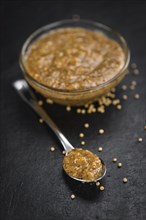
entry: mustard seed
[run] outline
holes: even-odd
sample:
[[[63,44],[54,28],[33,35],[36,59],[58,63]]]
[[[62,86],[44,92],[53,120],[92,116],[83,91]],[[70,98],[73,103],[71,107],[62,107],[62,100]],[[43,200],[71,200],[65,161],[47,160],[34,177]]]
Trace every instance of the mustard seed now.
[[[85,128],[89,128],[89,124],[87,123],[85,123],[84,126]]]
[[[117,158],[113,158],[113,161],[114,163],[117,162]]]
[[[85,104],[84,107],[87,108],[89,107],[89,104]]]
[[[46,103],[51,104],[53,104],[53,101],[50,99],[46,99]]]
[[[100,152],[102,152],[103,148],[101,147],[99,147],[98,150]]]
[[[127,183],[128,181],[128,179],[127,178],[123,178],[123,183]]]
[[[87,110],[87,113],[90,114],[93,112],[91,110]]]
[[[105,109],[103,105],[97,108],[97,110],[98,112],[103,113],[105,112]]]
[[[112,87],[111,92],[115,92],[116,90],[117,89],[113,88]]]
[[[84,133],[80,133],[79,135],[81,138],[84,137]]]
[[[122,163],[118,163],[118,168],[121,168],[122,167]]]
[[[111,99],[107,98],[104,104],[105,106],[109,106],[112,102]]]
[[[122,107],[121,105],[117,105],[116,107],[119,111],[120,109],[121,111]]]
[[[87,110],[83,109],[81,111],[82,114],[85,114],[87,112],[85,111]]]
[[[51,147],[50,150],[52,152],[56,151],[55,150],[55,147]]]
[[[131,90],[135,90],[135,86],[133,85],[131,85],[130,88]]]
[[[114,99],[112,102],[113,105],[116,105],[120,103],[120,100],[118,99]]]
[[[85,145],[85,141],[81,141],[81,145]]]
[[[137,84],[137,83],[134,79],[132,82],[131,80],[131,85],[136,86]]]
[[[66,111],[70,112],[71,111],[71,107],[70,106],[66,106]]]
[[[39,120],[40,123],[43,123],[43,119],[41,117]]]
[[[92,111],[94,114],[96,112],[96,108],[93,108]]]
[[[100,134],[104,134],[104,129],[99,129],[98,133]]]
[[[138,142],[140,143],[144,140],[141,138],[142,137],[138,138]]]
[[[66,111],[71,111],[71,107],[70,106],[66,106]]]
[[[43,105],[43,101],[41,100],[39,100],[38,103],[39,106],[42,106]]]
[[[79,108],[77,108],[76,112],[79,113],[81,113],[81,109]]]
[[[125,90],[123,91],[127,90],[127,85],[123,85],[121,86],[122,90]]]
[[[139,75],[139,73],[140,73],[138,69],[134,69],[133,72],[134,75]]]
[[[100,186],[100,190],[103,191],[105,189],[104,186]]]
[[[75,195],[73,193],[71,196],[72,201],[74,198],[75,200]]]
[[[115,98],[117,96],[113,93],[109,92],[107,93],[107,97],[111,98]]]
[[[135,99],[139,99],[140,97],[140,95],[139,94],[135,94],[134,97]]]
[[[98,182],[100,181],[96,182],[96,186],[100,186],[100,182]]]
[[[123,97],[123,100],[127,100],[128,98],[128,96],[127,95],[123,95],[122,99]]]
[[[65,149],[64,151],[63,149],[62,154],[65,155],[66,153]]]

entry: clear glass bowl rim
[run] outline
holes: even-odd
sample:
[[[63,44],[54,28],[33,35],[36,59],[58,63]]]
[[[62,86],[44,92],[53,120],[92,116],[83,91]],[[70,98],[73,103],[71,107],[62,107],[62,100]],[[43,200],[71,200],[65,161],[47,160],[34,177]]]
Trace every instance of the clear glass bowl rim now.
[[[127,70],[130,60],[130,51],[128,47],[127,43],[125,39],[119,32],[115,30],[110,27],[98,22],[90,20],[81,19],[77,20],[71,19],[67,19],[63,20],[60,20],[46,25],[41,27],[32,33],[26,40],[23,45],[20,53],[19,62],[21,68],[24,73],[32,82],[43,89],[61,93],[70,93],[68,94],[75,93],[82,93],[90,91],[99,90],[109,85],[117,79]],[[25,67],[24,56],[25,58],[25,51],[28,46],[30,42],[35,36],[44,31],[48,31],[45,33],[49,32],[49,27],[50,29],[53,28],[62,28],[58,26],[60,25],[72,23],[77,23],[77,22],[90,25],[90,24],[93,25],[98,28],[98,27],[102,28],[107,31],[112,33],[117,36],[123,45],[125,52],[125,62],[123,67],[116,76],[104,83],[100,85],[93,87],[88,88],[86,89],[70,90],[58,89],[47,86],[42,83],[39,82],[32,77],[30,76]],[[76,27],[80,27],[78,24]]]

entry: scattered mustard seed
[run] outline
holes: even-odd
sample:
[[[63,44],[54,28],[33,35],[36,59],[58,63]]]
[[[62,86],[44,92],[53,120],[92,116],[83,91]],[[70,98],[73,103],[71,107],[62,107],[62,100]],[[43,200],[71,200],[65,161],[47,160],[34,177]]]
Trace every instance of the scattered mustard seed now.
[[[105,107],[102,105],[98,107],[97,110],[98,112],[103,113],[105,112]]]
[[[112,87],[111,92],[116,92],[116,90],[117,89],[113,88]]]
[[[121,105],[117,105],[116,107],[119,111],[120,109],[121,111],[122,107]]]
[[[87,110],[87,114],[91,114],[92,112],[89,110]]]
[[[92,111],[94,114],[96,112],[96,108],[93,108]]]
[[[139,73],[140,73],[138,69],[134,69],[133,72],[134,75],[139,75]]]
[[[81,145],[85,145],[85,141],[81,141]]]
[[[118,168],[121,168],[122,167],[122,163],[118,163]]]
[[[40,123],[43,123],[43,119],[41,117],[39,120]]]
[[[98,150],[100,152],[102,152],[103,148],[101,147],[99,147]]]
[[[139,99],[140,97],[140,95],[139,94],[135,94],[134,97],[135,99]]]
[[[81,113],[81,109],[79,108],[77,108],[76,112],[79,113]]]
[[[100,186],[100,190],[103,191],[105,189],[104,186]]]
[[[142,137],[138,138],[138,142],[140,143],[144,140],[141,138]]]
[[[135,90],[135,86],[133,85],[131,85],[130,88],[131,90]]]
[[[84,109],[82,109],[81,112],[82,114],[86,114],[86,110]]]
[[[52,152],[56,151],[55,150],[55,147],[51,147],[50,150]]]
[[[70,106],[66,106],[66,111],[71,111],[71,107]]]
[[[122,90],[125,90],[123,91],[127,90],[127,85],[123,85],[121,86]]]
[[[100,181],[96,182],[96,186],[100,186],[100,182],[98,182]]]
[[[99,129],[98,133],[100,134],[104,134],[104,129]]]
[[[128,179],[127,178],[123,178],[123,183],[127,183],[128,181]]]
[[[114,163],[117,162],[117,158],[113,158],[113,161]]]
[[[90,114],[94,112],[96,110],[92,110],[96,107],[94,107],[94,104],[90,104],[87,110],[87,113]]]
[[[113,93],[109,92],[107,93],[107,97],[111,98],[115,98],[117,96]]]
[[[43,105],[43,101],[41,100],[39,100],[38,103],[39,106],[42,106]]]
[[[89,128],[89,124],[87,123],[85,123],[84,126],[85,128]]]
[[[73,200],[75,199],[75,195],[73,193],[71,196],[72,201]]]
[[[136,86],[137,84],[137,83],[134,79],[132,82],[131,80],[131,85]]]
[[[84,107],[87,108],[89,107],[89,104],[85,104]]]
[[[120,100],[118,99],[116,99],[111,102],[113,103],[111,104],[116,105],[120,103]]]
[[[63,149],[62,154],[65,155],[66,153],[65,149],[64,151]]]
[[[84,137],[84,133],[80,133],[79,135],[81,138]]]
[[[128,96],[127,95],[123,95],[123,100],[127,100],[128,98]]]
[[[46,99],[46,103],[51,104],[53,104],[53,101],[50,99]]]
[[[104,104],[106,106],[112,105],[110,104],[112,103],[111,99],[107,98]]]

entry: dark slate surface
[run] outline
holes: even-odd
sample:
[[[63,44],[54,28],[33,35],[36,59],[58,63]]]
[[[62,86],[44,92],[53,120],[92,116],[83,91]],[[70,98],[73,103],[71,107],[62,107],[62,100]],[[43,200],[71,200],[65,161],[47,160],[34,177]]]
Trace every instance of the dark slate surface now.
[[[145,71],[144,67],[145,55],[144,35],[145,29],[145,10],[144,1],[69,1],[63,2],[51,1],[47,2],[43,1],[27,3],[13,1],[1,4],[1,70],[0,74],[1,106],[1,128],[0,132],[1,152],[1,164],[0,168],[1,172],[1,220],[58,220],[96,220],[145,220],[145,183],[146,181],[144,168],[146,164],[145,161],[146,151],[145,132],[143,128],[146,123],[145,110]],[[136,91],[126,91],[129,97],[127,101],[122,101],[123,108],[122,111],[118,111],[113,107],[108,108],[104,115],[97,114],[89,115],[79,115],[75,114],[75,109],[71,112],[66,112],[64,107],[54,105],[47,108],[49,113],[67,137],[75,146],[79,146],[80,141],[78,135],[80,131],[85,132],[86,148],[97,152],[97,147],[102,145],[104,149],[100,154],[107,164],[108,173],[102,183],[106,188],[104,192],[100,192],[94,187],[79,184],[67,178],[62,171],[62,162],[63,156],[61,153],[62,148],[50,130],[44,125],[39,124],[37,116],[23,103],[11,87],[11,83],[22,76],[18,63],[18,56],[22,45],[27,36],[41,26],[54,21],[66,18],[71,18],[73,14],[79,14],[83,18],[92,19],[113,27],[123,34],[127,40],[132,53],[132,62],[136,62],[140,70],[140,76],[135,77],[130,74],[124,79],[125,83],[129,85],[132,79],[136,79],[138,83]],[[123,163],[123,167],[119,170],[111,161],[115,156]],[[101,136],[96,135],[99,128],[105,128],[105,135]],[[132,98],[135,92],[140,93],[140,99],[136,101]],[[83,127],[84,122],[89,122],[91,126],[87,131]],[[124,185],[121,179],[126,176],[130,181]],[[50,146],[55,146],[57,150],[53,154],[49,150]],[[77,197],[74,201],[71,201],[70,196],[73,192]],[[117,95],[119,98],[123,93],[118,86]],[[137,137],[143,137],[144,141],[141,143],[137,143]]]

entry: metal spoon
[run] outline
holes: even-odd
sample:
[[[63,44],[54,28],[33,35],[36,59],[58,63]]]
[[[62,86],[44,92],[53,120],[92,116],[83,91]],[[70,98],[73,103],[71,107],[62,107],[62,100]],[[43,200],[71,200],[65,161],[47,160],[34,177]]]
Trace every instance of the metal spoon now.
[[[28,84],[23,78],[22,80],[18,80],[16,81],[12,84],[14,88],[23,100],[24,101],[41,117],[52,130],[56,135],[62,144],[67,156],[69,151],[73,150],[74,148],[62,133],[60,130],[52,120],[42,107],[38,105],[38,102],[36,97],[34,93]],[[100,180],[105,176],[106,172],[106,168],[104,163],[100,157],[101,163],[102,161],[103,172],[102,176],[101,176],[95,180],[95,182]],[[76,178],[72,176],[71,176],[67,173],[70,177],[76,180],[83,182],[94,182],[92,181],[81,179]]]

